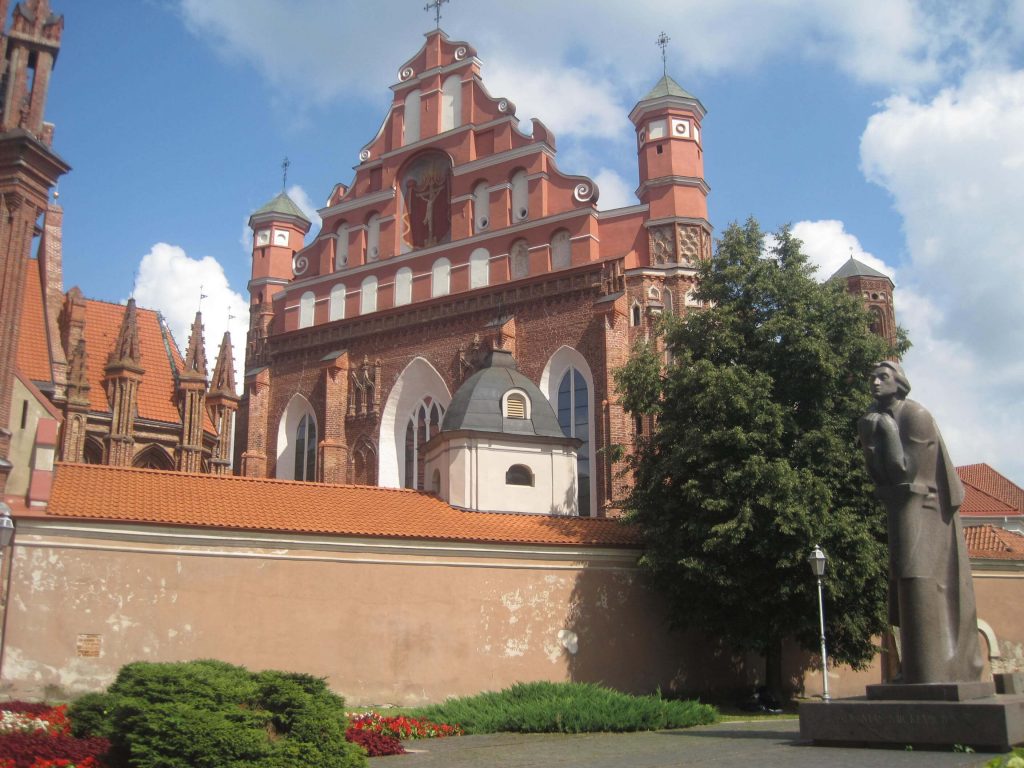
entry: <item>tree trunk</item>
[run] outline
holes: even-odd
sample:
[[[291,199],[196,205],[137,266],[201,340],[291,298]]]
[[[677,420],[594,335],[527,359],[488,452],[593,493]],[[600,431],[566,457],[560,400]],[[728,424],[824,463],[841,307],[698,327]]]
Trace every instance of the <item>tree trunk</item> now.
[[[782,639],[770,639],[765,654],[765,686],[772,697],[779,702],[785,701],[783,694],[782,661]]]

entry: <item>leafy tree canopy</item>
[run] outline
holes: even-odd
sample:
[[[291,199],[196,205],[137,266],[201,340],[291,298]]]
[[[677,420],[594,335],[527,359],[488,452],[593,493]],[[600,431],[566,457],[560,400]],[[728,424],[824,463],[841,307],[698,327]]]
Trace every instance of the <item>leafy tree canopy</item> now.
[[[816,587],[805,558],[818,543],[829,557],[825,581],[827,633],[830,657],[859,667],[876,652],[871,640],[885,629],[887,555],[884,514],[875,500],[856,440],[856,422],[871,402],[866,379],[874,363],[895,352],[869,330],[870,318],[857,299],[847,294],[843,285],[817,282],[799,241],[785,228],[766,241],[755,220],[725,230],[715,258],[701,265],[696,296],[706,307],[664,325],[664,344],[672,359],[666,367],[657,340],[639,345],[615,379],[625,408],[633,414],[654,415],[654,428],[633,453],[634,484],[624,505],[627,517],[641,529],[646,545],[642,562],[669,601],[673,624],[702,630],[738,648],[765,654],[769,687],[781,691],[781,642],[790,637],[812,652],[819,646]]]

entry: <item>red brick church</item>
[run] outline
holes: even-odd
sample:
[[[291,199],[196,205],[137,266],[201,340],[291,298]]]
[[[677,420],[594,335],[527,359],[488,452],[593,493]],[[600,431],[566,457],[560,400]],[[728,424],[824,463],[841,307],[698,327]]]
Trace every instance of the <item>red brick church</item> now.
[[[635,426],[615,399],[611,374],[661,313],[686,313],[698,261],[712,254],[701,133],[704,106],[666,74],[629,114],[636,130],[639,204],[606,212],[597,210],[598,189],[591,179],[567,174],[557,166],[555,138],[539,119],[524,133],[511,102],[486,90],[475,48],[435,29],[417,54],[399,67],[391,105],[378,132],[360,149],[352,183],[336,185],[320,213],[323,228],[304,246],[310,222],[283,192],[252,215],[253,245],[250,316],[244,391],[236,433],[235,470],[249,476],[429,489],[423,470],[425,443],[437,433],[454,393],[494,348],[511,352],[519,368],[547,397],[566,436],[580,439],[577,464],[579,514],[604,517],[616,495],[617,469],[602,448],[631,442]]]

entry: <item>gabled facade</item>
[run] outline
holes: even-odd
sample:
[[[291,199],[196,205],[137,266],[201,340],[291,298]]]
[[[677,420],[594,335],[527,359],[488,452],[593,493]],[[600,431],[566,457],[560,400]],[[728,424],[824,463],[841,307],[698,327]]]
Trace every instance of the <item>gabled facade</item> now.
[[[617,470],[601,448],[633,441],[633,425],[616,400],[611,372],[626,361],[631,345],[662,312],[685,314],[698,260],[711,254],[701,139],[702,104],[666,76],[630,112],[637,133],[638,205],[598,212],[598,189],[591,179],[564,173],[556,164],[555,136],[536,118],[529,133],[521,131],[513,103],[486,91],[475,49],[435,30],[418,53],[399,68],[390,109],[376,135],[361,150],[352,183],[336,185],[320,213],[323,227],[302,247],[309,222],[283,193],[251,217],[254,241],[245,388],[236,438],[237,469],[248,476],[424,488],[424,446],[438,431],[456,389],[479,368],[489,349],[506,349],[554,407],[565,436],[580,441],[577,465],[580,515],[606,515],[617,495]]]

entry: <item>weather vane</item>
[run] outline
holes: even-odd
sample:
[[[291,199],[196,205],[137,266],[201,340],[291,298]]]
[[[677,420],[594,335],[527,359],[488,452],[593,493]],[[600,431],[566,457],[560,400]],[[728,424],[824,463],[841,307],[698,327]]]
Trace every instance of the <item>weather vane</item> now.
[[[449,2],[451,0],[434,0],[428,3],[424,6],[424,10],[427,11],[433,10],[435,15],[435,25],[438,30],[440,27],[441,12],[440,11],[442,4]]]
[[[202,299],[209,297],[203,293],[203,286],[204,285],[200,284],[199,289],[199,302],[198,311],[202,312],[201,311]]]
[[[282,171],[282,191],[286,191],[287,182],[287,178],[288,170],[290,166],[290,162],[287,156],[283,160],[281,165]]]
[[[663,61],[663,73],[667,76],[667,56],[666,49],[671,39],[663,30],[657,38],[656,43],[661,50],[661,54]]]

